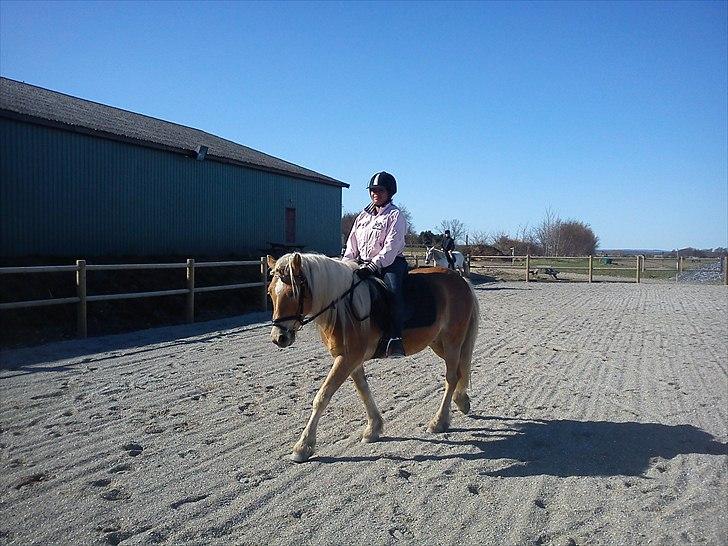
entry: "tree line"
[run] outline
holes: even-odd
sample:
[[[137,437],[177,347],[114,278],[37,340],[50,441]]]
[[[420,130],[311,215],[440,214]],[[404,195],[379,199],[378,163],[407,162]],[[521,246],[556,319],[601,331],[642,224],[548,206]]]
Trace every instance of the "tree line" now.
[[[520,227],[514,235],[503,231],[492,233],[478,231],[468,232],[467,225],[457,219],[443,220],[437,227],[435,232],[428,230],[416,232],[411,214],[404,206],[399,206],[408,222],[407,244],[432,246],[440,244],[445,230],[449,230],[453,239],[460,247],[466,246],[466,251],[476,255],[519,255],[582,256],[595,254],[600,240],[588,224],[578,220],[562,220],[556,212],[548,207],[542,220],[534,228]],[[341,227],[342,239],[344,244],[359,212],[347,212],[342,215]]]

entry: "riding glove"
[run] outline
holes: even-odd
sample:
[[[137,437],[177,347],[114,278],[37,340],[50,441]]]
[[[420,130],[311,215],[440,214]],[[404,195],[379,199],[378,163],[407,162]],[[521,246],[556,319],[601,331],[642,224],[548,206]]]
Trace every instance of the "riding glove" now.
[[[361,265],[355,272],[355,273],[360,279],[364,279],[376,273],[378,270],[377,266],[370,262]]]

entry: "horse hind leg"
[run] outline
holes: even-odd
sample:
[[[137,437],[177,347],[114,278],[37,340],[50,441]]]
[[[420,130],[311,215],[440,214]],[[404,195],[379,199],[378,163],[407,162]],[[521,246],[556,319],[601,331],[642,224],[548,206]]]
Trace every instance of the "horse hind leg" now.
[[[459,378],[459,352],[456,347],[446,346],[443,351],[446,364],[446,369],[445,392],[438,410],[428,425],[428,431],[434,433],[444,432],[450,427],[450,411],[451,403]]]
[[[378,441],[383,430],[383,420],[371,394],[364,370],[363,364],[352,373],[351,377],[355,385],[356,389],[366,408],[368,423],[362,436],[362,443],[368,443]]]
[[[479,316],[477,312],[473,312],[468,330],[461,346],[458,371],[458,381],[453,395],[453,399],[460,411],[464,414],[468,414],[470,410],[470,399],[467,392],[470,382],[472,359],[475,341],[477,336]]]

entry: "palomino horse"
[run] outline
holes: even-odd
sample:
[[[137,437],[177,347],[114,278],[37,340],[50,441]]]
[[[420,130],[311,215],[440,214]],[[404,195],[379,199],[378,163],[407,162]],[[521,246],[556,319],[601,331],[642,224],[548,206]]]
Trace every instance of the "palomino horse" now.
[[[425,262],[427,264],[433,261],[436,266],[447,268],[449,266],[445,251],[432,247],[428,247],[426,251]],[[451,251],[455,262],[455,268],[459,271],[461,275],[464,275],[464,257],[462,253],[458,251]]]
[[[290,253],[277,260],[267,256],[272,278],[268,290],[273,303],[272,341],[279,347],[287,347],[294,343],[297,331],[310,321],[316,323],[323,342],[334,359],[332,367],[314,399],[310,418],[293,450],[292,460],[299,462],[307,461],[314,452],[318,422],[333,395],[347,378],[351,377],[366,409],[368,423],[363,433],[362,442],[373,442],[379,439],[383,429],[383,419],[372,397],[364,372],[364,361],[379,357],[378,348],[384,331],[376,317],[378,307],[377,290],[369,286],[377,280],[360,281],[354,272],[358,264],[316,254]],[[405,283],[405,293],[425,294],[418,305],[430,306],[431,312],[426,320],[407,320],[403,337],[406,354],[411,355],[429,347],[446,362],[445,393],[439,408],[427,427],[430,432],[442,432],[449,428],[451,400],[465,414],[469,412],[470,402],[467,392],[470,380],[472,352],[478,331],[479,309],[475,293],[468,282],[453,272],[439,268],[422,268],[411,271]]]

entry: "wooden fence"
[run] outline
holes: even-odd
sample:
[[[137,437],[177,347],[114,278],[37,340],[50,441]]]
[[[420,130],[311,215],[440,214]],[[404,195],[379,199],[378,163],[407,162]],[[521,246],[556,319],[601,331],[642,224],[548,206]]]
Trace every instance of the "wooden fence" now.
[[[487,256],[467,255],[466,260],[466,275],[472,269],[505,270],[520,272],[524,281],[529,282],[537,271],[542,272],[550,268],[562,272],[583,272],[587,277],[588,282],[593,282],[595,273],[614,272],[625,272],[623,276],[632,277],[636,283],[640,283],[645,273],[672,273],[676,275],[688,271],[710,271],[699,267],[705,261],[716,262],[717,258],[647,258],[643,256],[531,256]],[[723,284],[728,285],[728,256],[720,259]],[[574,262],[587,262],[580,266]],[[570,261],[576,265],[567,265]]]
[[[77,304],[77,333],[79,337],[87,337],[87,306],[89,302],[118,300],[177,295],[187,295],[186,316],[188,322],[195,322],[195,293],[240,289],[259,288],[260,309],[267,310],[267,286],[268,266],[266,257],[261,257],[259,261],[196,262],[191,258],[185,263],[134,264],[107,264],[89,265],[83,260],[77,260],[76,265],[57,266],[5,267],[0,268],[0,275],[66,272],[76,272],[76,297],[0,303],[0,311],[5,310],[67,304]],[[525,282],[531,281],[536,271],[551,267],[559,272],[584,271],[589,282],[593,282],[594,273],[605,271],[626,271],[638,284],[646,271],[657,271],[682,272],[690,269],[691,264],[700,263],[701,259],[689,258],[646,258],[651,262],[658,260],[670,260],[676,267],[645,267],[645,256],[625,257],[574,257],[514,256],[488,256],[466,255],[465,276],[470,274],[471,269],[508,270],[519,272]],[[186,269],[187,287],[182,289],[114,294],[88,295],[86,287],[87,272],[127,270],[133,269]],[[199,268],[224,267],[230,266],[256,266],[260,268],[260,281],[230,285],[195,287],[195,271]],[[724,285],[728,285],[728,256],[720,259]],[[424,265],[424,256],[416,253],[406,256],[415,266]],[[562,262],[588,260],[588,265],[567,266]]]
[[[260,305],[263,310],[267,310],[267,286],[268,266],[266,257],[261,257],[259,261],[196,262],[189,258],[186,263],[132,264],[109,264],[89,265],[83,260],[77,260],[76,265],[60,266],[12,267],[0,267],[0,275],[64,272],[76,272],[76,297],[0,303],[0,310],[36,307],[64,304],[77,304],[77,333],[79,337],[87,337],[87,303],[91,302],[143,298],[176,295],[187,295],[186,316],[188,322],[194,322],[195,310],[195,293],[239,289],[260,288]],[[86,278],[88,272],[103,271],[134,270],[144,269],[150,270],[159,269],[186,269],[187,287],[182,289],[98,295],[87,295]],[[259,266],[261,280],[257,282],[217,286],[195,287],[195,270],[199,268],[224,267],[230,266]]]

